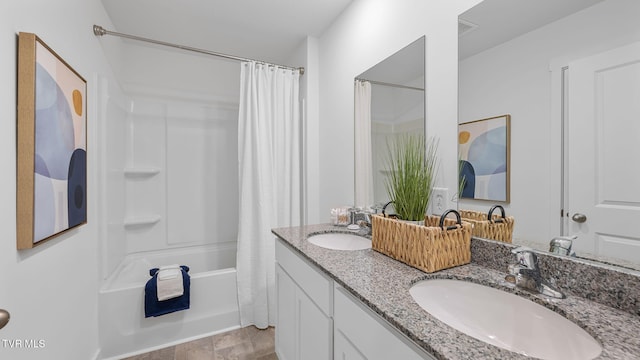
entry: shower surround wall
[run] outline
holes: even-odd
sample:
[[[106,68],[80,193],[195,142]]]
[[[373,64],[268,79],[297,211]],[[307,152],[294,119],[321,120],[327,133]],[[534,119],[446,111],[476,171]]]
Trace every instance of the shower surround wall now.
[[[239,63],[136,42],[121,41],[121,54],[117,73],[122,90],[112,84],[100,83],[101,111],[107,120],[101,127],[104,182],[101,187],[103,193],[102,212],[106,225],[102,230],[102,278],[106,279],[128,254],[191,246],[223,244],[227,246],[236,241],[237,225],[237,126],[239,86]]]
[[[237,109],[216,107],[208,104],[149,98],[135,98],[132,103],[128,126],[127,161],[124,171],[127,198],[124,225],[126,229],[127,253],[162,249],[174,247],[236,242],[237,229]]]
[[[237,162],[239,66],[204,57],[124,43],[125,55],[121,72],[123,95],[116,97],[104,81],[100,85],[101,110],[107,120],[101,126],[103,165],[101,215],[105,225],[101,230],[102,246],[102,284],[99,296],[101,352],[103,357],[110,358],[145,351],[239,326],[235,273],[235,262],[238,220],[238,169]],[[141,297],[149,268],[168,265],[167,261],[192,266],[192,306],[189,310],[157,318],[143,318]]]
[[[108,224],[105,235],[104,280],[99,296],[101,347],[102,356],[109,358],[135,353],[222,331],[239,326],[235,268],[238,208],[237,163],[237,107],[215,104],[136,95],[129,101],[127,111],[114,100],[106,107],[110,119],[123,118],[109,123],[106,158],[108,169],[106,195]],[[149,279],[148,269],[176,263],[191,266],[191,307],[188,311],[156,318],[145,318],[142,309],[144,283]]]
[[[180,247],[217,244],[225,246],[235,243],[237,234],[237,200],[238,196],[237,175],[237,106],[153,97],[138,96],[128,101],[126,110],[121,101],[111,99],[107,108],[108,118],[112,119],[107,127],[107,142],[106,158],[108,177],[106,188],[108,226],[104,275],[108,276],[127,254]]]

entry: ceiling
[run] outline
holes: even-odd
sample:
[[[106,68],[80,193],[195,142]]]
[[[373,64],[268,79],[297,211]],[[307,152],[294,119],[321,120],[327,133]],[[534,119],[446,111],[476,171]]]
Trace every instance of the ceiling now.
[[[301,65],[286,63],[291,55],[307,36],[318,37],[353,0],[101,0],[115,27],[115,31],[237,56],[294,66]]]
[[[466,32],[460,37],[459,48],[459,59],[464,59],[555,21],[596,4],[605,0],[485,0],[459,16],[461,21],[477,25],[477,27]]]
[[[395,84],[410,85],[417,86],[413,84],[417,78],[424,80],[425,42],[425,36],[408,45],[358,76],[357,78]],[[423,85],[418,86],[423,88]]]
[[[302,65],[288,63],[291,56],[307,36],[319,37],[353,0],[101,0],[115,27],[115,31],[237,56],[294,66]],[[485,0],[461,15],[459,19],[477,26],[460,37],[459,59],[464,59],[566,16],[605,0]],[[408,79],[403,73],[401,81],[395,83],[402,83]],[[416,67],[423,64],[421,59],[415,62]]]
[[[459,16],[460,23],[475,26],[460,36],[459,49],[459,59],[461,60],[498,45],[553,22],[606,0],[485,0]],[[366,79],[398,84],[409,84],[413,80],[424,75],[424,45],[419,46],[420,41],[410,45],[376,65],[359,76]]]

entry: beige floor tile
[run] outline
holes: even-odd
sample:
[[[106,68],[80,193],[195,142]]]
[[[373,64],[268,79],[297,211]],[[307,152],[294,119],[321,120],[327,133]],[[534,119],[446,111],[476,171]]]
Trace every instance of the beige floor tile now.
[[[251,326],[181,344],[124,359],[123,360],[235,360],[277,360],[274,349],[275,335],[275,331],[273,327],[263,330]]]
[[[274,351],[272,353],[264,355],[265,356],[259,356],[255,359],[258,360],[278,360],[278,358]]]
[[[161,349],[146,353],[138,355],[124,359],[125,360],[174,360],[175,352],[175,347],[171,346],[171,347]]]
[[[186,358],[185,356],[184,360],[214,360],[215,358],[214,351],[212,350],[196,349],[192,349],[186,353]]]
[[[208,360],[213,359],[214,343],[213,336],[204,338],[181,344],[176,346],[175,356],[175,360]]]
[[[249,341],[245,341],[232,346],[221,348],[214,348],[214,360],[255,360],[256,358],[253,352],[253,347]]]
[[[214,349],[219,349],[223,348],[230,347],[237,345],[248,340],[242,328],[213,336]]]
[[[274,352],[275,350],[274,344],[275,330],[272,326],[266,329],[259,329],[253,326],[249,326],[244,328],[243,329],[247,338],[251,341],[254,351],[254,355],[259,356],[266,355]]]

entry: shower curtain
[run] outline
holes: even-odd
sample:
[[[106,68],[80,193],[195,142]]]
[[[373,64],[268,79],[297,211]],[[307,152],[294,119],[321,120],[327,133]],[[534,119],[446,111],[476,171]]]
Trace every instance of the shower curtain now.
[[[253,62],[246,62],[241,65],[241,81],[238,137],[239,177],[239,222],[237,260],[238,299],[242,326],[253,325],[262,329],[275,324],[275,240],[270,228],[299,225],[301,209],[300,153],[299,72]]]
[[[355,110],[355,177],[355,205],[361,207],[368,207],[374,205],[374,193],[372,155],[371,132],[371,82],[356,80],[354,84]]]

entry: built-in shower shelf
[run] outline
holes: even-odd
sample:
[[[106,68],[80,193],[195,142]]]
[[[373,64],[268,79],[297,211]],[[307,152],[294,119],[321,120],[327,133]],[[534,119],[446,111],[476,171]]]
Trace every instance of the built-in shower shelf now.
[[[146,216],[139,216],[126,218],[124,221],[124,226],[127,227],[139,226],[152,225],[157,223],[161,220],[161,216],[157,215],[150,215]]]
[[[150,177],[155,175],[159,173],[160,169],[159,168],[149,167],[136,167],[134,168],[125,168],[124,171],[125,176],[132,177]]]

